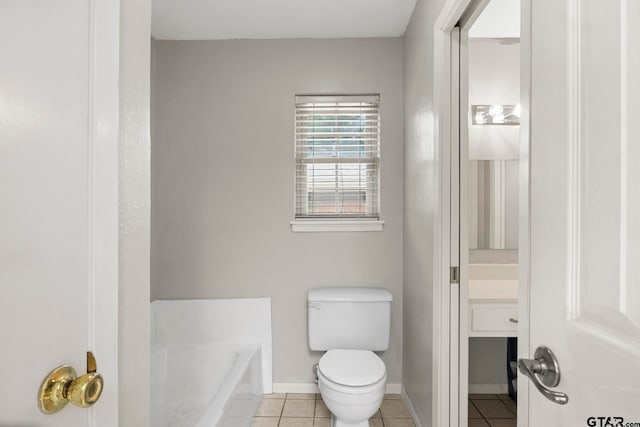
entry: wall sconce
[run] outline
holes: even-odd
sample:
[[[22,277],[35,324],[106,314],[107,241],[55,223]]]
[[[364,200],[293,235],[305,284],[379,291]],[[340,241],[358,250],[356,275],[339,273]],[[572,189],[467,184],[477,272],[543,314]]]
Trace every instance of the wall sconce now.
[[[492,105],[471,105],[472,121],[473,125],[520,125],[520,104],[514,105],[505,105],[496,104]]]

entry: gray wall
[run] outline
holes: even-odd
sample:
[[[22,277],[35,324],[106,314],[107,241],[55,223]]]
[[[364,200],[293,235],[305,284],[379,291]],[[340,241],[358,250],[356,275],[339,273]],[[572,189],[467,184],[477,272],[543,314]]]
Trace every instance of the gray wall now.
[[[491,385],[500,384],[506,387],[508,383],[506,365],[507,338],[474,337],[469,339],[469,384],[476,385]]]
[[[403,295],[404,305],[403,328],[403,383],[421,424],[428,427],[432,422],[433,372],[433,299],[434,221],[437,199],[437,150],[435,145],[433,112],[434,22],[445,0],[418,0],[404,39],[405,146],[404,243],[404,280]]]
[[[271,297],[273,315],[274,379],[276,383],[312,382],[312,366],[321,354],[308,351],[306,323],[306,294],[311,287],[345,285],[387,287],[393,294],[391,348],[383,355],[391,384],[401,382],[402,341],[403,103],[403,39],[380,39],[233,41],[159,41],[155,42],[154,131],[152,165],[152,299],[194,298]],[[293,212],[294,95],[304,93],[381,93],[381,212],[386,224],[383,232],[343,233],[292,233],[289,225]]]
[[[120,136],[119,233],[119,426],[124,427],[148,426],[150,410],[149,390],[150,378],[149,298],[150,278],[150,110],[150,69],[149,58],[151,6],[151,0],[141,0],[133,2],[122,1],[120,7],[120,132]]]

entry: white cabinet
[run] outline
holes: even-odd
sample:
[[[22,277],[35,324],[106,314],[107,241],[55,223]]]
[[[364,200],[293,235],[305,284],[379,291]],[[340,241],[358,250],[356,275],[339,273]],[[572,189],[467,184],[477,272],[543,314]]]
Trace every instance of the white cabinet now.
[[[518,328],[518,275],[517,264],[469,264],[469,311],[468,315],[469,323],[469,337],[516,337]]]
[[[508,302],[496,301],[492,302],[480,301],[470,301],[469,308],[469,337],[516,337],[518,326],[518,306],[517,301]]]

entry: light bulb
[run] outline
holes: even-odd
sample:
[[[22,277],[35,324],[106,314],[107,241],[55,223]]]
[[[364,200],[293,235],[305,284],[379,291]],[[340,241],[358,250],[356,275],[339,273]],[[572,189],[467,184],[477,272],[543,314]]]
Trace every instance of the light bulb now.
[[[502,114],[495,114],[494,116],[493,114],[492,121],[494,123],[504,123],[505,119],[505,116]]]
[[[503,106],[498,104],[494,105],[490,105],[492,106],[489,108],[489,114],[492,116],[502,115],[503,113]]]

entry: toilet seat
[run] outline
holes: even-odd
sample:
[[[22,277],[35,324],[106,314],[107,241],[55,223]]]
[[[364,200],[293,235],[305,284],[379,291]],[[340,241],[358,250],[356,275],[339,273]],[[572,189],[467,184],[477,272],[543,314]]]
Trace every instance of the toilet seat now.
[[[384,387],[386,383],[386,374],[378,381],[372,384],[363,386],[352,386],[339,384],[332,381],[325,377],[319,369],[317,373],[318,379],[318,384],[321,388],[321,395],[323,386],[335,392],[345,395],[360,395],[373,393],[379,391],[384,395]]]
[[[318,368],[323,377],[335,384],[350,387],[363,387],[373,385],[379,382],[386,379],[386,368],[384,363],[374,352],[367,350],[349,350],[333,349],[326,352],[319,361]]]

